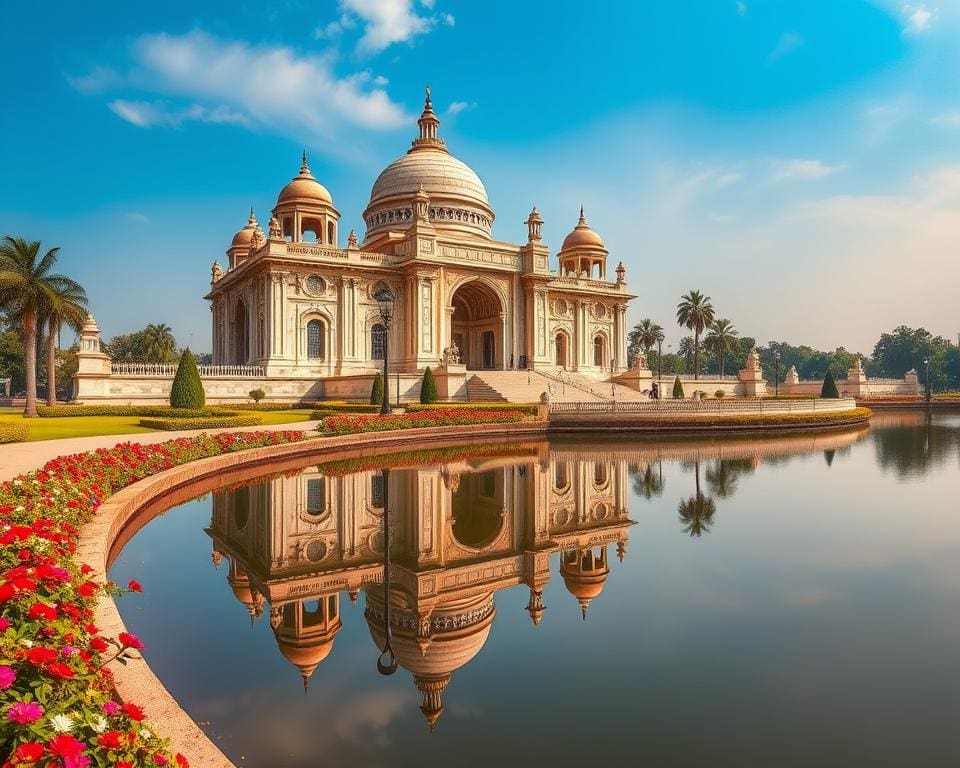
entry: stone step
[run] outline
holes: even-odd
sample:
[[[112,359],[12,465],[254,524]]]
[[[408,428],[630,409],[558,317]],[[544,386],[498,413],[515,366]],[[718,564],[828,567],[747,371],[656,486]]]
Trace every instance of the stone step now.
[[[472,375],[467,381],[466,387],[468,400],[472,402],[507,402],[508,398],[495,389],[488,383],[476,375]]]

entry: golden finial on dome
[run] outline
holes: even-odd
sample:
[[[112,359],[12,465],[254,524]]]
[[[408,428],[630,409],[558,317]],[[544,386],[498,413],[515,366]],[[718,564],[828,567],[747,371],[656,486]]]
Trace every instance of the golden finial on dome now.
[[[588,226],[585,218],[584,208],[582,204],[580,207],[580,212],[578,226]]]

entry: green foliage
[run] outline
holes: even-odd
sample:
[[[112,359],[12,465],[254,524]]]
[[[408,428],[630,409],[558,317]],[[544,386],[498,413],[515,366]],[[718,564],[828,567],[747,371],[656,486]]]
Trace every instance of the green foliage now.
[[[259,404],[260,400],[264,399],[266,392],[262,389],[259,388],[249,391],[248,396],[253,400],[255,404]]]
[[[508,410],[534,416],[538,414],[538,404],[522,403],[482,402],[470,402],[468,407],[463,403],[449,402],[438,402],[431,404],[421,404],[413,403],[405,407],[406,411],[410,413],[461,407],[467,407],[472,411],[493,410],[501,411]]]
[[[729,319],[724,318],[713,321],[704,340],[705,345],[714,353],[719,365],[719,375],[723,377],[725,370],[725,357],[738,343],[738,332]]]
[[[177,360],[176,350],[177,344],[170,327],[163,323],[147,325],[144,329],[133,333],[114,336],[103,345],[105,353],[109,355],[114,362],[172,363]]]
[[[309,416],[310,420],[317,420],[333,414],[345,413],[358,414],[373,414],[379,412],[379,406],[374,404],[352,403],[334,403],[330,404],[324,404],[313,410]]]
[[[237,412],[217,407],[203,408],[172,408],[168,406],[128,405],[67,405],[63,406],[38,406],[38,415],[45,418],[55,418],[85,416],[152,416],[168,418],[187,418],[224,415],[233,415]]]
[[[187,348],[181,356],[171,389],[170,398],[170,406],[177,408],[203,408],[205,404],[205,395],[195,359],[191,351]]]
[[[675,379],[673,386],[672,393],[672,397],[675,399],[684,399],[685,395],[683,386],[678,374]]]
[[[140,426],[152,429],[163,430],[188,430],[255,426],[262,423],[262,417],[256,414],[244,414],[242,415],[224,415],[195,418],[144,418],[139,421]]]
[[[421,385],[420,394],[420,402],[423,404],[429,404],[436,403],[438,396],[435,379],[429,366],[425,368]]]
[[[649,318],[645,318],[632,329],[628,335],[627,359],[629,363],[641,349],[649,354],[651,349],[664,339],[664,333],[662,327]]]
[[[25,391],[24,347],[21,334],[13,329],[0,333],[0,378],[11,378],[11,392],[15,394]]]
[[[924,328],[913,329],[905,326],[899,326],[892,333],[883,333],[874,348],[871,374],[876,370],[876,375],[900,379],[908,370],[917,370],[921,386],[926,386],[927,366],[924,361],[929,360],[930,391],[938,391],[957,387],[960,383],[960,349],[941,336],[934,336]]]
[[[288,402],[284,403],[278,402],[260,402],[256,403],[230,403],[229,408],[234,410],[257,411],[267,412],[272,411],[279,411],[296,409],[304,407],[301,404]]]
[[[681,297],[681,301],[677,307],[676,316],[678,324],[692,330],[694,335],[693,356],[693,370],[696,378],[699,374],[699,360],[700,348],[699,341],[703,331],[713,323],[715,316],[715,310],[709,298],[697,290],[692,290]]]
[[[829,368],[824,379],[821,391],[821,397],[826,398],[839,398],[839,394],[832,372]]]
[[[27,440],[29,436],[29,429],[26,424],[19,422],[0,422],[0,444],[7,443],[19,442]]]
[[[717,389],[714,394],[716,398],[720,399],[725,398],[726,394],[725,390],[721,389]]]
[[[378,405],[382,403],[384,394],[384,381],[381,373],[377,372],[373,381],[370,397],[370,403]]]

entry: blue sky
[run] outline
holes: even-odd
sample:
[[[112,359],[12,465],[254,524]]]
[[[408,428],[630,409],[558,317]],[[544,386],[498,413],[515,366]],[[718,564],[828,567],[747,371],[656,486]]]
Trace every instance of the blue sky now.
[[[289,1],[282,3],[63,4],[60,8],[9,6],[0,80],[8,105],[0,148],[0,230],[62,247],[62,267],[86,286],[106,337],[154,322],[169,322],[181,342],[209,349],[209,312],[203,299],[213,258],[220,258],[251,204],[264,222],[280,188],[296,171],[302,146],[343,216],[342,231],[356,228],[377,172],[407,148],[429,82],[449,148],[481,174],[496,212],[495,237],[517,242],[525,239],[524,219],[534,203],[544,215],[546,240],[556,249],[583,205],[638,295],[629,320],[651,316],[680,338],[672,317],[679,293],[699,287],[745,335],[868,352],[880,332],[907,322],[954,338],[960,329],[956,298],[960,197],[960,1],[716,0],[661,2],[471,2],[448,0]]]

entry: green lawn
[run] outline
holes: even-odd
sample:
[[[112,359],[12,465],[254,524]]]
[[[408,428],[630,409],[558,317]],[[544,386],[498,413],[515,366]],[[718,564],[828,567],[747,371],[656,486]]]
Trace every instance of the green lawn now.
[[[151,432],[157,431],[139,426],[140,416],[89,416],[46,418],[23,419],[22,409],[0,408],[0,422],[23,421],[28,425],[30,432],[29,441],[105,435],[118,435]],[[291,410],[258,412],[264,425],[272,425],[289,423],[308,420],[312,409],[295,409]]]

